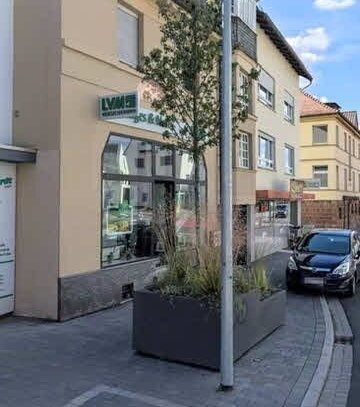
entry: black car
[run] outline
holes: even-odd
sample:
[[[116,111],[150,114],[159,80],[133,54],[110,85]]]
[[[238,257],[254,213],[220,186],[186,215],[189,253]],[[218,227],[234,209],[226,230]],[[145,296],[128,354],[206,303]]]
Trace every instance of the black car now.
[[[330,230],[315,230],[309,233],[302,238],[295,247],[293,254],[289,260],[286,271],[287,285],[289,289],[295,289],[301,287],[307,287],[320,288],[326,291],[343,293],[352,296],[355,294],[360,271],[359,267],[360,251],[360,238],[357,232],[349,230]]]

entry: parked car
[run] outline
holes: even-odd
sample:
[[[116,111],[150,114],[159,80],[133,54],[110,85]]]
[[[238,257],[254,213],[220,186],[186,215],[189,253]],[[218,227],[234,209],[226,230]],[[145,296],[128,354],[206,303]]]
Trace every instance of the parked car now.
[[[357,232],[349,230],[338,230],[329,229],[325,230],[314,230],[306,235],[298,242],[288,263],[286,273],[287,285],[289,289],[295,289],[301,287],[310,287],[319,288],[326,291],[343,293],[352,296],[356,293],[356,287],[360,273],[359,265],[360,253],[360,238]]]
[[[276,207],[275,218],[287,218],[289,214],[289,208],[287,204],[278,204]]]

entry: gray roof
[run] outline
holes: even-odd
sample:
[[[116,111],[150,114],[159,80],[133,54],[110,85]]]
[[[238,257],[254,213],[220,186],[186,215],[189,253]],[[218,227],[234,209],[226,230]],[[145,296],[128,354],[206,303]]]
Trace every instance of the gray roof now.
[[[359,129],[358,116],[358,115],[357,111],[343,111],[341,113],[347,121],[351,123],[356,129]]]

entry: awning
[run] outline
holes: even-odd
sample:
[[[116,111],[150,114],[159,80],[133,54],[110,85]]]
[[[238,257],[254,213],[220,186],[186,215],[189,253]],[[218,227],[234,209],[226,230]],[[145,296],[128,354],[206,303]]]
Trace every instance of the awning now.
[[[289,191],[267,190],[257,190],[256,193],[256,199],[259,200],[290,200],[290,193]],[[315,194],[307,193],[303,193],[302,196],[302,200],[310,200],[315,199]]]
[[[19,147],[12,146],[8,145],[0,145],[0,161],[3,161],[11,163],[36,163],[36,158],[37,152],[36,150]]]

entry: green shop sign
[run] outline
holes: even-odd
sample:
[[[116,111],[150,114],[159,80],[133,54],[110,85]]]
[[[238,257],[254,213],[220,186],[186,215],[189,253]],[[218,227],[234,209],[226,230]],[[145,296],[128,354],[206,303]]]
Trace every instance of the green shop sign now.
[[[117,119],[131,117],[138,115],[138,92],[133,92],[131,93],[125,93],[114,95],[107,96],[99,98],[99,114],[101,119]]]
[[[163,121],[162,117],[158,114],[152,113],[140,113],[134,117],[134,122],[137,123],[145,123],[158,125],[163,127]]]
[[[13,179],[11,177],[7,177],[5,178],[0,178],[0,186],[9,187],[12,185]]]

